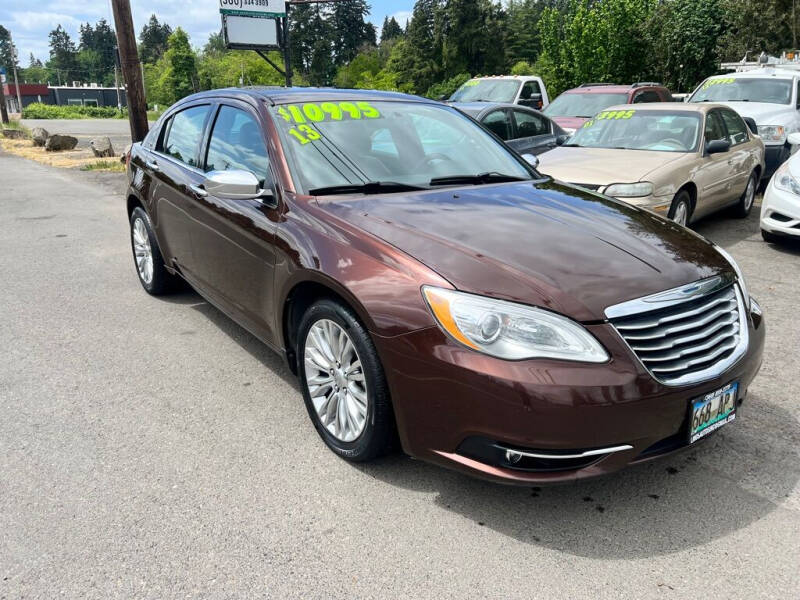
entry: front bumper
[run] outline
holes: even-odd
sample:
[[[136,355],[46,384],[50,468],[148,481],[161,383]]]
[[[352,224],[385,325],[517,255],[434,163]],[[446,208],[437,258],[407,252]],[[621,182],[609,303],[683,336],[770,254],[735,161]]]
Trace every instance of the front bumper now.
[[[781,190],[775,187],[773,177],[765,191],[762,203],[760,218],[760,228],[771,233],[793,236],[800,236],[800,196],[787,191]]]
[[[505,361],[471,351],[450,340],[437,326],[396,337],[376,339],[391,391],[400,437],[404,450],[412,456],[490,480],[519,484],[555,483],[597,476],[686,447],[689,401],[735,380],[740,383],[740,402],[761,365],[765,328],[761,315],[753,314],[747,316],[750,333],[748,350],[738,362],[715,378],[692,386],[667,387],[652,378],[610,325],[605,323],[587,326],[613,357],[608,363],[596,365],[550,360]],[[631,447],[565,464],[567,468],[551,469],[548,462],[531,462],[536,469],[520,469],[503,460],[503,449],[515,449],[522,452],[575,454],[622,446]],[[495,448],[495,459],[482,450],[488,444]]]

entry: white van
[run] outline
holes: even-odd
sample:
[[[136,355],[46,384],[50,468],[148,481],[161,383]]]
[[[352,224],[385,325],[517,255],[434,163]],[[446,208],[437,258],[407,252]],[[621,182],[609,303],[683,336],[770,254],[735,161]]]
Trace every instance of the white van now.
[[[701,83],[688,100],[690,102],[713,102],[723,104],[732,108],[745,118],[751,118],[757,126],[758,134],[762,139],[766,150],[764,179],[769,178],[780,165],[789,157],[793,150],[788,140],[789,134],[800,131],[800,71],[786,67],[766,65],[748,71],[710,77]]]
[[[548,106],[549,99],[545,85],[542,79],[536,76],[489,76],[473,78],[467,81],[452,94],[448,101],[461,103],[482,101],[499,103],[518,104],[540,110]]]

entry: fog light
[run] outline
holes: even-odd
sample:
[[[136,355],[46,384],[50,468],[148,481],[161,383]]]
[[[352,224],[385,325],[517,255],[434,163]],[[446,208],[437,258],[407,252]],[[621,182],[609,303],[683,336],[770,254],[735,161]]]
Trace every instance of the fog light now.
[[[505,455],[506,462],[511,463],[509,464],[514,464],[518,463],[521,459],[523,455],[521,453],[511,450],[506,450]]]

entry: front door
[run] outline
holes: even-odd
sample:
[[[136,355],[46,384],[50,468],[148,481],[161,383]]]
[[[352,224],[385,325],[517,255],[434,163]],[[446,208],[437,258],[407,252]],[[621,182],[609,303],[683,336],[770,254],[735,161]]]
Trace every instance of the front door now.
[[[214,301],[262,339],[272,340],[276,337],[271,317],[273,312],[274,237],[278,215],[274,206],[257,199],[227,199],[206,193],[201,189],[195,198],[193,215],[196,224],[192,231],[192,243],[197,275],[202,281],[203,288]],[[263,187],[272,185],[267,149],[259,116],[249,105],[228,101],[220,104],[214,117],[203,165],[205,172],[227,170],[245,170],[254,173]]]
[[[731,177],[730,152],[722,152],[703,156],[701,165],[698,169],[695,178],[698,189],[698,202],[693,215],[698,217],[713,211],[723,205],[729,196],[732,184]],[[706,116],[703,143],[700,149],[703,153],[706,143],[715,140],[727,140],[727,133],[719,110],[712,110]]]

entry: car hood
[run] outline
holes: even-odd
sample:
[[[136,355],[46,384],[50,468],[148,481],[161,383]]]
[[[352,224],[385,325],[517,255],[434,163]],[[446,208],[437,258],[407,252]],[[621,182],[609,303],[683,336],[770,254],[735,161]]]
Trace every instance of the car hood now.
[[[561,181],[603,186],[613,183],[632,183],[644,180],[653,171],[660,169],[684,156],[685,153],[574,147],[560,147],[539,156],[540,162],[539,171]]]
[[[713,247],[697,235],[651,213],[599,195],[546,180],[540,183],[520,182],[367,197],[319,197],[318,204],[326,212],[380,238],[425,264],[460,290],[546,307],[584,322],[603,320],[605,307],[688,283],[731,269]]]
[[[785,125],[792,121],[796,110],[791,106],[772,103],[752,102],[735,102],[731,101],[718,103],[729,107],[736,111],[743,117],[749,117],[754,119],[757,125]]]

